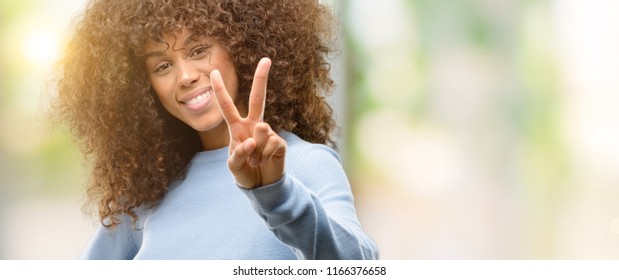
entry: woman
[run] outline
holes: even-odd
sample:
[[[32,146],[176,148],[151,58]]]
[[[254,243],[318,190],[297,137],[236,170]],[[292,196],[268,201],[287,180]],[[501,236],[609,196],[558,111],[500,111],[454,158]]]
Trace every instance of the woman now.
[[[356,215],[351,190],[337,154],[332,148],[333,114],[323,96],[333,88],[326,56],[329,52],[331,16],[328,9],[316,1],[225,1],[112,0],[91,2],[79,20],[62,63],[62,77],[58,83],[59,95],[55,105],[60,116],[67,120],[93,166],[88,192],[90,199],[97,202],[101,224],[80,257],[87,259],[373,259],[378,255],[374,242],[364,233]]]

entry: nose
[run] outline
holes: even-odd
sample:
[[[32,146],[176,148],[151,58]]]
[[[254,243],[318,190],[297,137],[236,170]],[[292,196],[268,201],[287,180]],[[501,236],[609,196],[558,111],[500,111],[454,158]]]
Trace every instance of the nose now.
[[[179,87],[189,87],[199,80],[200,74],[194,66],[190,62],[182,61],[178,63],[176,68],[178,72],[177,75],[177,82]]]

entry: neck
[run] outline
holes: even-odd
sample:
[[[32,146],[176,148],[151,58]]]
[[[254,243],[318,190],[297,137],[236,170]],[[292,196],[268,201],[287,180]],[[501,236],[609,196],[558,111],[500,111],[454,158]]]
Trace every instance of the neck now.
[[[204,151],[214,150],[226,147],[229,145],[230,137],[227,124],[223,120],[221,125],[207,131],[202,131],[198,132]]]

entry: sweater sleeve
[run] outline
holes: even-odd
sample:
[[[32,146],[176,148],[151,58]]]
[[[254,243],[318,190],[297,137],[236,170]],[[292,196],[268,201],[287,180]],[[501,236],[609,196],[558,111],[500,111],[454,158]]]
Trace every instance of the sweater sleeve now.
[[[250,200],[255,210],[266,222],[269,228],[280,241],[290,246],[300,259],[378,259],[378,251],[374,242],[362,229],[357,217],[350,185],[341,164],[340,159],[336,152],[324,145],[313,145],[297,154],[298,158],[287,171],[281,180],[273,184],[249,190],[242,189]]]

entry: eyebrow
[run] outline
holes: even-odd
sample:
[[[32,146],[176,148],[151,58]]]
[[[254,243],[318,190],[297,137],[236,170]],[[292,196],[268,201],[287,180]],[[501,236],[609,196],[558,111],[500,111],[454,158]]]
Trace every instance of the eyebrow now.
[[[144,58],[145,60],[151,57],[165,56],[164,51],[151,51],[153,52],[149,52],[144,55]]]
[[[200,35],[192,34],[185,39],[181,48],[177,50],[181,50],[183,49],[189,44],[195,42],[197,42],[202,39],[206,37],[202,35]],[[165,50],[163,51],[155,51],[149,52],[144,55],[145,60],[151,57],[165,56]],[[167,43],[161,43],[167,45],[169,49],[169,46]],[[174,47],[175,43],[172,47]]]
[[[205,36],[204,35],[200,35],[193,33],[187,37],[184,41],[183,43],[183,47],[187,46],[189,44],[194,42],[198,42],[200,40],[205,38]]]

